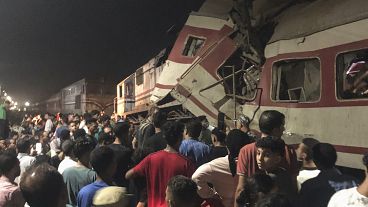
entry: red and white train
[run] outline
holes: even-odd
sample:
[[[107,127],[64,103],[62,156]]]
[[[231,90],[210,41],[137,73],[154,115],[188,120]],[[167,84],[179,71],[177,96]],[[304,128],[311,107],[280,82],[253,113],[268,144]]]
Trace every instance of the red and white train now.
[[[275,109],[284,113],[286,117],[286,130],[283,138],[289,143],[298,143],[303,137],[313,137],[323,142],[333,143],[339,153],[338,164],[345,167],[362,168],[361,159],[363,154],[368,152],[368,101],[368,0],[323,0],[305,1],[277,0],[273,1],[255,0],[247,10],[249,21],[245,20],[235,12],[243,10],[235,4],[243,1],[221,0],[207,0],[198,12],[191,13],[166,60],[161,66],[156,61],[165,55],[159,55],[123,81],[117,85],[117,113],[124,115],[130,115],[146,110],[147,105],[154,103],[163,108],[176,106],[182,109],[174,114],[181,115],[191,114],[195,116],[205,115],[212,125],[217,125],[219,114],[224,114],[227,120],[233,120],[241,113],[253,118],[252,128],[258,130],[257,119],[263,110]],[[143,85],[140,78],[143,73]]]

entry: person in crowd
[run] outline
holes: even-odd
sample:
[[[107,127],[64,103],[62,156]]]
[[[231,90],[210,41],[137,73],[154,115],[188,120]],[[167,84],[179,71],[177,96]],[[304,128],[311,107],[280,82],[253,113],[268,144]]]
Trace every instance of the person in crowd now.
[[[61,149],[64,156],[64,158],[61,162],[58,167],[58,172],[61,174],[63,174],[64,170],[68,168],[73,167],[77,164],[74,160],[75,159],[74,156],[73,152],[74,146],[74,141],[70,139],[63,142]]]
[[[78,137],[75,141],[73,152],[75,156],[78,160],[76,166],[65,169],[62,175],[67,188],[68,198],[68,202],[69,206],[77,206],[77,196],[79,191],[85,186],[95,181],[96,179],[96,172],[91,169],[89,164],[90,162],[90,155],[95,146],[90,140],[84,137]]]
[[[146,177],[148,201],[148,206],[160,206],[165,205],[165,192],[168,181],[172,177],[181,174],[190,177],[194,171],[194,166],[190,160],[178,154],[179,147],[182,141],[183,137],[184,126],[178,122],[166,122],[163,127],[163,135],[167,142],[167,147],[163,150],[150,154],[137,165],[126,173],[126,178],[131,179],[137,177]]]
[[[144,143],[144,147],[146,148],[150,148],[155,152],[161,150],[162,150],[167,146],[167,142],[166,141],[163,137],[161,130],[161,128],[163,125],[167,120],[167,115],[166,113],[162,111],[159,111],[153,115],[153,125],[155,129],[155,134],[146,139]]]
[[[23,207],[25,203],[24,199],[20,190],[18,186],[14,181],[16,177],[20,175],[20,170],[19,161],[16,156],[16,154],[6,153],[6,152],[0,154],[0,206],[2,206]]]
[[[247,145],[242,148],[239,153],[237,167],[237,172],[239,176],[239,180],[236,195],[237,197],[243,189],[244,180],[246,176],[250,177],[258,171],[259,171],[256,158],[257,154],[256,142],[252,143]],[[281,139],[282,134],[285,129],[285,115],[278,111],[274,110],[265,110],[261,115],[259,119],[259,128],[261,132],[261,138],[265,137],[270,136],[276,137]],[[296,186],[296,177],[299,171],[297,163],[296,153],[292,148],[285,144],[285,152],[281,164],[281,166],[287,170],[291,174],[292,178]]]
[[[368,206],[368,154],[365,154],[363,158],[363,163],[365,167],[365,178],[363,182],[357,187],[355,187],[339,191],[332,196],[328,204],[328,207],[364,207]]]
[[[115,139],[114,136],[108,133],[106,133],[102,131],[99,133],[98,142],[99,146],[104,146],[109,145],[113,143]]]
[[[88,129],[86,121],[92,119],[92,115],[89,113],[84,113],[83,116],[83,120],[82,118],[79,125],[79,129],[81,129],[85,130],[86,133],[88,133]]]
[[[132,145],[133,145],[133,148],[143,148],[145,140],[155,134],[155,129],[152,122],[153,116],[153,115],[159,111],[159,108],[154,106],[149,109],[147,117],[141,123],[138,129],[135,137],[134,137]]]
[[[61,136],[61,132],[65,130],[69,130],[68,121],[68,116],[66,115],[61,115],[60,119],[60,123],[58,127],[56,128],[55,133],[55,137],[60,138]],[[70,134],[70,131],[68,131],[69,133]],[[70,137],[70,135],[68,136]]]
[[[27,136],[19,139],[18,140],[16,145],[18,154],[17,157],[20,163],[20,176],[15,179],[16,183],[19,183],[20,179],[20,178],[22,175],[26,170],[28,168],[35,162],[35,157],[30,156],[31,148],[32,148],[30,138]]]
[[[238,156],[240,150],[244,145],[248,143],[242,136],[238,136],[239,134],[234,133],[230,133],[226,138],[226,148],[229,152],[228,156],[218,158],[208,163],[206,163],[199,167],[195,172],[192,177],[193,181],[197,182],[198,188],[198,194],[209,203],[219,203],[226,207],[234,207],[234,196],[238,181],[238,175],[236,175],[236,160]],[[211,186],[210,188],[209,183]]]
[[[9,125],[8,121],[7,112],[9,109],[11,104],[9,100],[5,100],[3,104],[0,105],[0,139],[7,139],[9,135]]]
[[[255,206],[255,205],[258,201],[276,190],[274,182],[270,176],[266,174],[254,174],[254,175],[245,179],[244,188],[244,189],[236,199],[236,202],[238,206],[245,207],[243,206],[250,207]]]
[[[61,152],[61,146],[64,141],[70,139],[70,131],[66,129],[64,129],[60,131],[59,132],[56,137],[55,135],[53,139],[50,143],[51,153],[51,157],[53,157]]]
[[[198,118],[200,121],[202,125],[202,128],[200,136],[198,138],[199,141],[202,142],[207,145],[211,145],[212,144],[211,135],[211,130],[208,128],[210,127],[209,122],[206,117],[207,116],[199,116]]]
[[[226,156],[228,154],[228,150],[227,150],[225,141],[226,137],[226,134],[218,129],[219,128],[214,128],[211,133],[211,137],[213,146],[210,148],[209,161],[213,160],[217,158]],[[237,154],[236,157],[238,156]]]
[[[315,145],[319,143],[319,141],[313,138],[304,138],[300,144],[298,146],[296,153],[298,161],[302,163],[301,169],[297,177],[298,190],[300,190],[301,186],[302,183],[311,178],[313,178],[317,176],[320,172],[313,161],[313,155],[312,150]]]
[[[91,154],[90,162],[93,168],[97,172],[97,177],[96,181],[82,188],[78,194],[77,201],[79,207],[91,207],[95,193],[100,189],[113,185],[113,176],[116,170],[116,162],[113,150],[107,146],[102,146],[95,149]]]
[[[327,143],[317,143],[313,148],[313,159],[317,167],[321,172],[317,176],[306,181],[301,185],[301,189],[299,193],[298,206],[303,207],[311,206],[316,207],[323,207],[327,206],[330,199],[333,194],[337,191],[350,188],[357,186],[357,184],[355,180],[349,176],[343,175],[335,166],[337,158],[337,154],[335,148],[331,144]]]
[[[115,138],[114,142],[110,145],[109,146],[114,152],[117,163],[116,171],[113,177],[116,185],[122,187],[128,187],[129,183],[122,174],[123,175],[125,175],[129,168],[132,162],[131,158],[132,154],[133,153],[131,149],[123,145],[123,143],[127,141],[127,139],[129,131],[129,127],[130,127],[128,122],[120,122],[115,124],[114,129]]]
[[[75,140],[80,137],[85,137],[86,135],[86,131],[83,129],[77,129],[74,133],[74,140]]]
[[[86,135],[87,138],[96,145],[97,145],[97,138],[95,136],[98,131],[98,126],[97,119],[93,118],[86,120],[86,125],[88,129],[88,131]]]
[[[186,124],[184,135],[184,139],[180,146],[180,150],[179,148],[180,153],[188,158],[195,164],[196,168],[197,168],[208,161],[209,157],[210,150],[209,146],[203,143],[198,141],[198,138],[201,132],[202,128],[202,123],[197,120],[193,120]]]
[[[297,187],[295,182],[293,182],[291,174],[284,168],[282,166],[282,161],[285,154],[285,144],[283,140],[277,137],[268,136],[263,138],[256,141],[257,155],[256,157],[257,161],[258,168],[263,172],[270,176],[274,181],[275,185],[278,189],[278,192],[285,194],[291,201],[295,200],[296,195],[297,191]]]
[[[75,136],[75,132],[78,128],[77,127],[77,123],[74,121],[70,121],[68,125],[68,130],[70,131],[70,135],[71,139],[74,139],[75,138],[74,134]]]
[[[251,119],[247,116],[243,114],[241,114],[237,120],[236,123],[236,128],[247,134],[247,136],[252,140],[250,141],[255,142],[257,138],[251,131],[250,127]]]
[[[44,130],[44,131],[49,132],[51,132],[54,126],[53,123],[53,115],[52,115],[48,113],[47,112],[44,116],[45,123]]]
[[[277,193],[273,193],[266,196],[258,201],[255,207],[293,207],[292,203],[291,203],[285,195]]]
[[[130,192],[134,195],[131,201],[132,205],[136,205],[136,207],[143,207],[147,206],[147,185],[146,178],[144,177],[137,177],[135,178],[130,180],[129,191]],[[131,158],[132,160],[132,164],[133,168],[139,164],[142,160],[152,153],[152,149],[148,148],[138,148],[133,151],[133,153]]]
[[[191,180],[191,179],[181,175],[177,175],[177,176],[172,177],[168,182],[166,190],[166,194],[165,198],[167,206],[170,207],[199,207],[201,204],[201,200],[197,193],[197,188],[196,183]]]
[[[27,170],[21,180],[20,184],[20,188],[24,198],[27,203],[30,207],[65,207],[67,202],[67,197],[66,192],[65,185],[63,181],[63,177],[58,172],[55,168],[45,163],[33,166]]]

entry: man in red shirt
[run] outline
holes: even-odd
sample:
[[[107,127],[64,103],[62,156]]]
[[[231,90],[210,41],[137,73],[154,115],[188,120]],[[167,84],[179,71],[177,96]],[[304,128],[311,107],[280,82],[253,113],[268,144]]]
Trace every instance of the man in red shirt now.
[[[245,178],[254,175],[260,169],[258,169],[256,157],[257,153],[257,149],[255,143],[252,143],[245,146],[240,150],[238,158],[237,167],[237,173],[239,176],[238,186],[236,192],[235,198],[240,194],[244,187]],[[277,137],[281,139],[281,137],[285,129],[285,116],[281,112],[274,110],[267,110],[262,113],[259,120],[259,127],[262,134],[261,138],[269,136]],[[292,178],[296,186],[296,177],[298,173],[296,154],[294,150],[287,145],[285,145],[285,156],[281,162],[281,166],[285,168],[293,177]]]
[[[167,122],[163,127],[163,136],[167,142],[167,147],[163,150],[150,154],[135,167],[126,173],[126,179],[130,179],[138,177],[145,177],[147,184],[148,207],[166,207],[165,196],[166,186],[171,178],[176,175],[183,175],[189,177],[193,174],[195,168],[191,161],[178,153],[181,142],[183,138],[184,125],[178,122]]]

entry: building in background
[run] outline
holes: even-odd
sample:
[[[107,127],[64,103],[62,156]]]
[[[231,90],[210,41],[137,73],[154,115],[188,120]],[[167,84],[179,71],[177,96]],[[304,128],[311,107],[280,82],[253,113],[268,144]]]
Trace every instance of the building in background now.
[[[61,89],[58,93],[53,95],[48,99],[42,103],[43,107],[43,111],[53,113],[61,112],[62,113],[73,113],[82,114],[94,110],[105,111],[105,113],[110,114],[113,112],[113,101],[115,96],[115,92],[113,84],[106,82],[103,78],[95,80],[84,78],[69,85]]]

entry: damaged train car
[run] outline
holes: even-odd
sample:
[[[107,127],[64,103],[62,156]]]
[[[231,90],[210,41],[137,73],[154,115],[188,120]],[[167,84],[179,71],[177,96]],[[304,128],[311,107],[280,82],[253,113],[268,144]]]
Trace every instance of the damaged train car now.
[[[252,118],[252,129],[258,130],[258,118],[262,111],[272,109],[279,110],[286,115],[286,129],[283,137],[288,144],[298,143],[303,137],[313,137],[323,142],[333,143],[339,154],[338,164],[346,167],[361,168],[361,156],[368,151],[368,140],[364,138],[368,131],[364,126],[368,119],[368,32],[368,1],[362,0],[277,0],[273,1],[261,0],[207,0],[198,12],[192,12],[188,18],[167,58],[155,80],[154,86],[148,89],[150,103],[154,103],[163,108],[179,106],[183,112],[197,116],[205,115],[211,124],[216,126],[220,116],[224,116],[228,124],[242,113]],[[132,79],[133,82],[137,80],[136,72]],[[132,101],[137,103],[137,98],[133,97]]]

